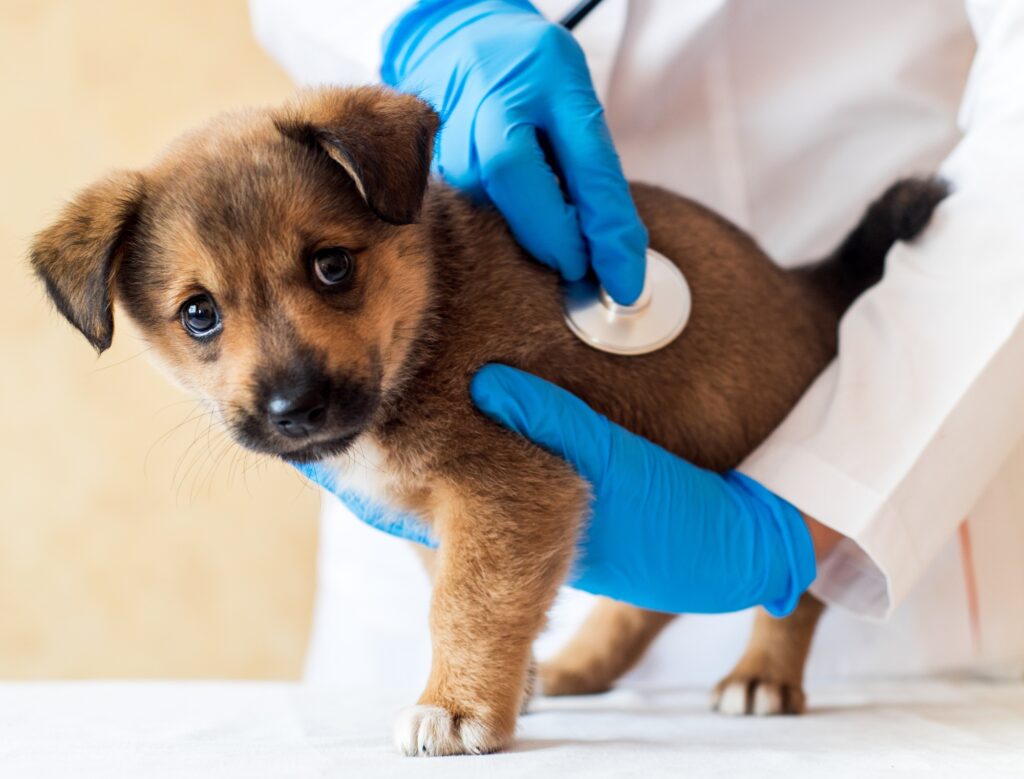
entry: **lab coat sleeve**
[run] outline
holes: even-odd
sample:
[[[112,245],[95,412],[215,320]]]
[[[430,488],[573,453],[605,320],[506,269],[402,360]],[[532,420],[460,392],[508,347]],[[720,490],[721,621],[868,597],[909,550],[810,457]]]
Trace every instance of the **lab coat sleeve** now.
[[[253,32],[260,44],[285,70],[294,81],[302,86],[363,84],[380,82],[381,37],[394,19],[412,0],[374,0],[367,2],[336,0],[250,0],[249,7]]]
[[[937,210],[925,235],[915,243],[896,245],[889,253],[884,279],[856,302],[841,322],[838,357],[810,388],[782,425],[744,464],[741,470],[846,537],[821,565],[812,591],[824,600],[870,618],[884,618],[897,606],[966,516],[1024,431],[1024,42],[1024,2],[991,0],[967,3],[978,46],[961,109],[962,139],[940,171],[955,191]]]

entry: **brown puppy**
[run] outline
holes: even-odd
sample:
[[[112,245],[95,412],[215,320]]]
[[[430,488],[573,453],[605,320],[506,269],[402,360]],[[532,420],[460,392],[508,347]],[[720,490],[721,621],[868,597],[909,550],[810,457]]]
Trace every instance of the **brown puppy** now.
[[[687,331],[667,349],[641,357],[616,357],[583,346],[564,326],[559,279],[523,254],[495,210],[473,206],[445,185],[427,181],[437,117],[422,101],[377,88],[309,92],[284,109],[229,116],[185,137],[148,170],[114,175],[83,192],[35,242],[31,259],[59,309],[101,352],[112,341],[114,300],[131,316],[179,380],[209,402],[242,446],[293,461],[333,460],[351,485],[385,504],[424,516],[442,542],[435,562],[432,613],[433,667],[422,697],[399,721],[395,741],[408,754],[482,753],[508,745],[523,698],[532,644],[559,585],[565,580],[588,501],[588,487],[566,463],[485,419],[471,405],[467,384],[478,367],[493,360],[524,368],[570,389],[612,420],[707,468],[733,467],[775,427],[835,352],[837,319],[854,297],[879,277],[888,246],[921,230],[946,190],[934,182],[903,182],[885,194],[829,262],[792,273],[778,269],[743,232],[687,199],[639,184],[632,191],[654,247],[679,265],[691,284],[695,303]],[[604,689],[636,659],[668,618],[609,603],[594,615],[585,635],[540,675],[553,694]],[[799,710],[801,669],[819,607],[808,599],[792,618],[762,624],[755,654],[738,667],[736,679],[787,690],[775,710]]]

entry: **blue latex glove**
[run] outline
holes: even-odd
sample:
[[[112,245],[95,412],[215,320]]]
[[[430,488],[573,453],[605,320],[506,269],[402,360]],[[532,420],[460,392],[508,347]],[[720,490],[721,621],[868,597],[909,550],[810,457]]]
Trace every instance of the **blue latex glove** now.
[[[580,280],[591,267],[611,296],[620,303],[633,303],[642,290],[647,235],[634,206],[580,47],[569,32],[550,22],[525,0],[427,0],[412,5],[385,33],[382,72],[384,83],[426,99],[442,117],[442,127],[436,147],[436,168],[447,181],[482,202],[491,202],[501,211],[519,243],[537,259],[558,270],[567,281]],[[568,202],[537,138],[547,140],[565,184]]]
[[[723,475],[701,469],[607,420],[574,395],[541,379],[506,366],[488,365],[480,370],[471,385],[472,398],[486,415],[569,461],[593,486],[592,514],[582,534],[578,557],[569,583],[576,588],[651,609],[675,613],[721,613],[761,605],[778,617],[789,613],[816,575],[814,548],[804,520],[798,510],[751,479],[734,471]],[[432,546],[436,545],[425,525],[415,518],[387,512],[352,495],[334,490],[331,475],[313,466],[299,466],[304,473],[339,496],[361,519],[384,531]]]
[[[797,508],[735,470],[723,475],[697,467],[604,418],[571,393],[536,377],[506,366],[488,365],[480,370],[470,386],[474,401],[486,415],[569,461],[593,487],[592,515],[584,532],[572,586],[654,610],[677,613],[720,613],[761,605],[776,617],[790,613],[817,573],[813,545],[806,524]]]

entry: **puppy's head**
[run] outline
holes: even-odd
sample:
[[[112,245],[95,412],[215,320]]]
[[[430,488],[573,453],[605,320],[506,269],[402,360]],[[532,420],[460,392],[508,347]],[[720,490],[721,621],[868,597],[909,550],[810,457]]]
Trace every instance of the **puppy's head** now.
[[[338,453],[372,422],[378,409],[399,386],[411,348],[428,309],[431,279],[423,229],[416,223],[427,184],[437,117],[423,101],[377,88],[309,92],[283,109],[230,116],[181,139],[149,170],[115,174],[81,193],[34,242],[31,261],[60,311],[101,352],[111,344],[114,301],[128,313],[179,381],[212,403],[235,438],[248,448],[302,462]]]

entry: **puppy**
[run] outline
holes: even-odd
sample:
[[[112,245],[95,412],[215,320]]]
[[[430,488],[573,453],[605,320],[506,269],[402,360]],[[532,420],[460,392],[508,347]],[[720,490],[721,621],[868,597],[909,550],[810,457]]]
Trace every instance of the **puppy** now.
[[[374,87],[307,92],[283,108],[229,115],[181,139],[146,171],[116,173],[83,191],[34,242],[31,261],[58,309],[101,352],[112,342],[114,301],[136,324],[180,382],[208,402],[240,445],[293,462],[330,461],[348,484],[378,502],[425,518],[442,544],[433,563],[432,670],[418,703],[403,714],[395,730],[396,746],[408,755],[486,754],[510,743],[530,675],[531,647],[560,584],[565,581],[588,504],[588,486],[565,462],[482,417],[471,404],[467,384],[480,365],[497,361],[522,368],[570,389],[607,417],[701,466],[718,470],[734,466],[776,426],[835,353],[838,318],[856,296],[880,277],[885,254],[894,241],[912,239],[946,192],[936,181],[903,181],[886,192],[830,258],[805,270],[781,271],[743,231],[689,200],[649,186],[634,185],[633,195],[654,247],[682,268],[694,293],[692,316],[684,335],[659,352],[626,358],[595,351],[574,338],[564,323],[558,276],[524,255],[495,209],[475,205],[428,175],[439,117],[421,100]],[[793,615],[779,622],[761,616],[748,654],[721,688],[720,709],[761,713],[800,711],[802,668],[821,606],[807,595]],[[538,672],[548,694],[603,691],[636,660],[669,617],[606,601],[561,656]]]

